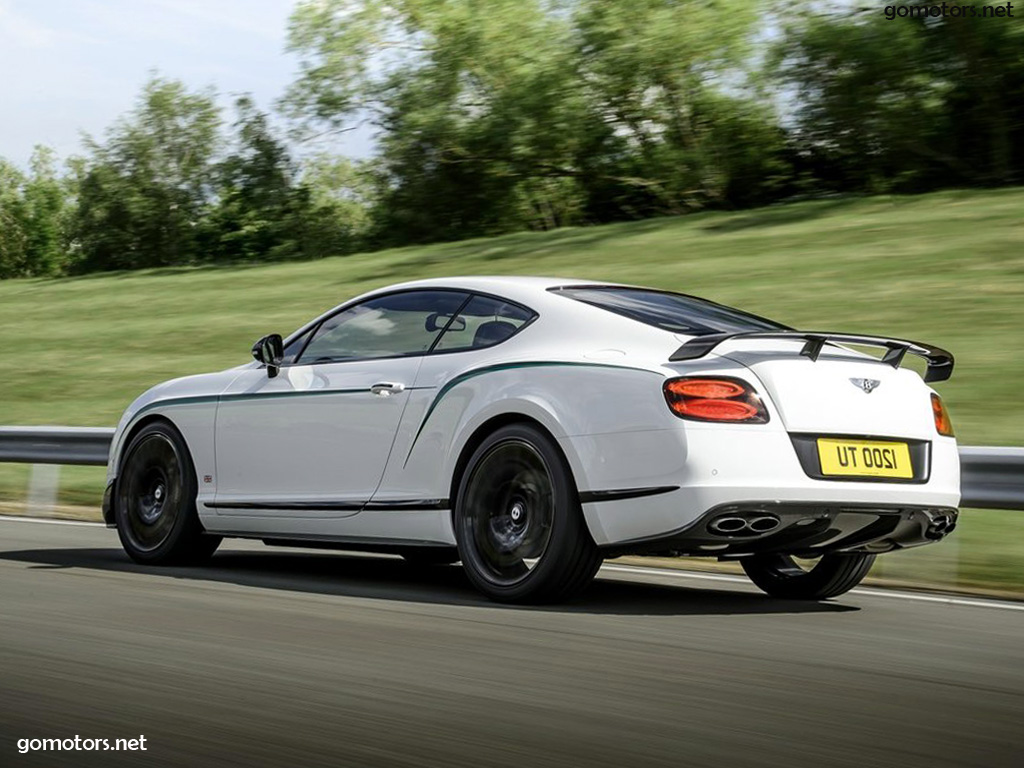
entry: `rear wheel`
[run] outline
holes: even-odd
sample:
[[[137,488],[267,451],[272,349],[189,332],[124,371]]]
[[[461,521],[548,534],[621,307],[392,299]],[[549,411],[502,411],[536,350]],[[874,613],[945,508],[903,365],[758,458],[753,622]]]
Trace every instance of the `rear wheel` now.
[[[222,538],[204,533],[196,512],[197,482],[193,464],[183,439],[175,428],[164,422],[154,422],[143,428],[132,440],[124,454],[116,486],[115,521],[121,543],[128,555],[138,563],[164,565],[201,562],[212,555]]]
[[[494,600],[509,602],[551,602],[565,599],[587,587],[603,559],[584,522],[572,476],[563,456],[551,438],[534,426],[517,424],[504,427],[489,435],[474,452],[461,479],[456,502],[455,525],[459,553],[468,577],[479,590]]]
[[[747,575],[758,587],[771,596],[786,599],[821,600],[841,595],[858,585],[868,573],[876,555],[859,553],[824,554],[816,563],[803,565],[790,555],[779,554],[761,555],[744,558],[740,561]]]

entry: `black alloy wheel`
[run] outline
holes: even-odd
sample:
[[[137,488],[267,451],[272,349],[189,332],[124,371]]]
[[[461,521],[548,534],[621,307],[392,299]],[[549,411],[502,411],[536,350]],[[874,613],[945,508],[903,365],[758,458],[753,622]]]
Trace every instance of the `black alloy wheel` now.
[[[496,430],[477,447],[466,467],[458,491],[455,514],[458,551],[469,578],[482,593],[495,600],[511,602],[548,602],[565,599],[589,585],[602,560],[585,524],[571,473],[556,443],[538,428],[527,424],[514,424]]]
[[[193,464],[183,439],[175,428],[166,422],[158,421],[147,425],[134,436],[124,454],[116,483],[115,502],[115,522],[122,545],[131,558],[138,563],[163,565],[200,562],[213,554],[222,539],[204,532],[196,510],[197,483]]]
[[[740,561],[747,575],[758,587],[771,596],[785,599],[820,600],[838,596],[856,587],[867,575],[875,559],[875,555],[863,553],[832,553],[823,555],[813,563],[808,562],[806,567],[789,554],[768,554],[742,558]]]

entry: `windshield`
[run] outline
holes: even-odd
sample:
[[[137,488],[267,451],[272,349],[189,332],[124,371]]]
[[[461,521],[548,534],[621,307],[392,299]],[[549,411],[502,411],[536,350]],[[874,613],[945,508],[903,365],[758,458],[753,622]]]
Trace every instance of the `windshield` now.
[[[692,296],[650,289],[609,286],[554,287],[553,292],[667,331],[690,335],[760,331],[789,330],[787,326],[749,313]]]

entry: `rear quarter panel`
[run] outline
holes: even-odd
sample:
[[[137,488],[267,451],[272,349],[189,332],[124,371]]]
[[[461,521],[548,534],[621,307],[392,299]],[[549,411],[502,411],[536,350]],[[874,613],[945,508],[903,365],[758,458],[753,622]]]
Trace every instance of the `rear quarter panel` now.
[[[540,423],[563,448],[580,490],[592,487],[592,477],[602,475],[601,469],[579,459],[567,438],[578,435],[644,433],[665,429],[671,425],[661,392],[662,373],[630,363],[620,356],[614,359],[589,359],[585,357],[497,355],[483,351],[454,354],[426,358],[417,380],[417,388],[408,405],[378,496],[400,499],[449,499],[453,476],[464,449],[477,432],[494,419],[519,416]]]

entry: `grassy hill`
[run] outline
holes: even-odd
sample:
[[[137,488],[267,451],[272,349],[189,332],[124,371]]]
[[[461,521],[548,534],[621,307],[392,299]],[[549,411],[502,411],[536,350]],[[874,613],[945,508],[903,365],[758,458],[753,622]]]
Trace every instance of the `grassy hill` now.
[[[958,364],[952,380],[940,385],[963,444],[1024,444],[1024,398],[1019,397],[1024,367],[1024,188],[801,203],[736,213],[713,213],[600,227],[522,234],[284,265],[151,271],[55,280],[0,281],[0,324],[5,349],[0,377],[0,424],[114,425],[124,407],[147,387],[171,377],[227,367],[248,361],[251,343],[266,332],[289,332],[310,317],[364,290],[412,278],[462,274],[549,274],[645,284],[695,293],[771,317],[793,326],[885,334],[933,342],[954,351]],[[1024,589],[1024,515],[1001,512],[971,512],[952,543],[881,561],[886,578]],[[95,504],[102,486],[102,469],[64,468],[62,500]],[[27,467],[0,464],[0,500],[23,497]]]
[[[694,293],[769,316],[791,325],[920,338],[950,348],[958,358],[955,378],[939,387],[947,398],[960,439],[967,443],[1024,444],[1024,399],[1017,397],[1024,370],[1024,188],[988,192],[951,192],[920,196],[807,202],[736,213],[713,213],[608,226],[522,234],[284,265],[147,271],[68,279],[0,281],[0,321],[5,345],[0,390],[0,424],[114,425],[122,409],[146,387],[173,376],[223,368],[246,361],[251,342],[268,331],[289,332],[308,318],[364,290],[406,279],[459,274],[550,274],[646,284]]]

